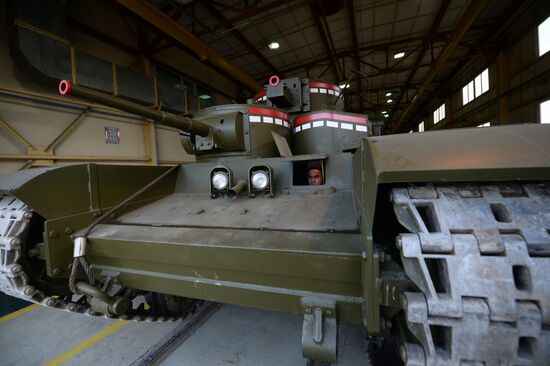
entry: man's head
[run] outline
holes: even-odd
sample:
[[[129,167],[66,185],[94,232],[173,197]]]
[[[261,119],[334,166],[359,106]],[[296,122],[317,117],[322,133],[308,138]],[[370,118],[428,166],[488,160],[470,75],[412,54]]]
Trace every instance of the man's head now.
[[[322,185],[323,183],[323,179],[322,166],[320,161],[311,161],[307,163],[308,183],[310,185]]]

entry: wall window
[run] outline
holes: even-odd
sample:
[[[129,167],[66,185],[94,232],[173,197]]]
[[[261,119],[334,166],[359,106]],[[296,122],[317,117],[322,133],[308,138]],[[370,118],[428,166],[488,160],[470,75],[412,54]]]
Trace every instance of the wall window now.
[[[465,105],[481,95],[482,94],[488,91],[489,87],[489,82],[488,69],[486,69],[478,75],[470,82],[465,86],[464,85],[462,93],[463,99],[463,105]]]
[[[418,125],[418,131],[420,132],[424,132],[424,121],[421,121]]]
[[[490,127],[491,125],[491,123],[489,122],[485,123],[482,124],[477,126],[478,127]]]
[[[550,50],[550,17],[538,26],[538,50],[539,56],[541,56]]]
[[[439,108],[434,111],[434,124],[438,123],[439,122],[443,119],[445,118],[445,104],[442,104]]]
[[[550,123],[550,100],[547,100],[547,101],[540,103],[540,123]]]

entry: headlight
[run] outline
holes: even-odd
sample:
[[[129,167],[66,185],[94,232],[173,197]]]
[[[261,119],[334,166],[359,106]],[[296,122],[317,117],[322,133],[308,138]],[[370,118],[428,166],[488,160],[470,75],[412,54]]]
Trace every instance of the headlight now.
[[[251,182],[254,189],[262,190],[266,188],[268,186],[269,182],[269,177],[266,171],[257,171],[252,174]]]
[[[229,180],[227,174],[226,174],[222,172],[217,172],[213,174],[212,179],[212,185],[215,189],[219,190],[223,190],[227,188],[228,186]]]
[[[248,181],[249,197],[254,197],[258,195],[262,196],[267,195],[265,196],[273,197],[273,172],[270,166],[266,165],[256,165],[249,169],[248,177],[249,177]]]

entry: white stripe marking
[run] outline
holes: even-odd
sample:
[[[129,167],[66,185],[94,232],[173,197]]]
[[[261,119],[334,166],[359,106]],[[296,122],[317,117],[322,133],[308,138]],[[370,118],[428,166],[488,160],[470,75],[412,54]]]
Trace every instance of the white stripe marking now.
[[[321,93],[325,93],[326,94],[327,93],[327,89],[323,88],[319,88],[319,92]]]
[[[338,126],[338,122],[334,121],[327,121],[327,127],[338,128],[339,124]]]
[[[261,117],[259,116],[249,116],[249,121],[252,122],[261,122]]]
[[[275,119],[275,124],[279,125],[283,125],[283,123],[282,119],[276,118]]]
[[[313,127],[320,127],[324,126],[324,121],[314,121],[313,123]]]
[[[353,125],[348,123],[341,123],[341,127],[342,129],[353,130]]]
[[[301,126],[297,126],[296,128],[295,126],[295,133],[302,131],[301,130]]]
[[[311,124],[309,123],[305,123],[300,127],[302,127],[302,131],[307,129],[311,128]]]
[[[273,119],[272,117],[268,117],[264,116],[263,118],[263,122],[266,123],[273,123]]]
[[[361,125],[357,125],[355,126],[357,131],[366,132],[367,132],[367,126]]]
[[[335,93],[335,91],[331,89],[329,89],[328,92],[329,94],[334,95]]]
[[[285,121],[283,121],[285,127],[290,128],[290,126],[289,122]]]
[[[317,88],[310,88],[310,92],[313,93],[319,93],[319,89]]]

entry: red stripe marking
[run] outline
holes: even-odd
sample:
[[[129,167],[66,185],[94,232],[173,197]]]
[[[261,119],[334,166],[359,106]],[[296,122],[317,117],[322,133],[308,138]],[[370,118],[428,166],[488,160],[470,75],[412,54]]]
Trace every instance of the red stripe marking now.
[[[367,118],[340,114],[336,114],[328,112],[321,112],[323,113],[318,113],[297,118],[294,122],[294,126],[298,126],[304,123],[309,121],[322,119],[325,120],[343,121],[356,123],[359,124],[367,124],[368,120]]]
[[[311,81],[309,84],[310,84],[310,89],[311,87],[316,88],[324,88],[331,89],[336,91],[341,92],[341,88],[333,84],[324,83]]]
[[[264,91],[266,90],[262,91],[256,94],[253,98],[255,100],[256,100],[266,95],[266,91]]]
[[[289,121],[289,118],[287,114],[276,110],[261,108],[249,108],[249,115],[266,115],[276,117]]]

